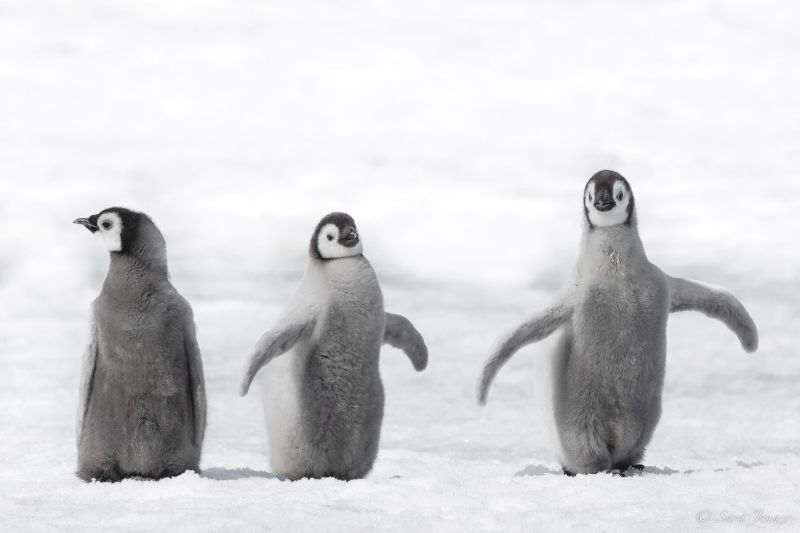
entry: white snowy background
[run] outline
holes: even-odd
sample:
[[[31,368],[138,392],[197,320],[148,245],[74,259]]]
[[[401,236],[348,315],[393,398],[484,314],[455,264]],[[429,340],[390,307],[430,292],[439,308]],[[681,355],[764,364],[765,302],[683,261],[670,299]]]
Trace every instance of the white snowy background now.
[[[800,307],[798,234],[800,230],[800,4],[790,1],[724,2],[413,0],[395,1],[1,1],[0,6],[0,482],[0,525],[3,530],[354,531],[740,530],[751,527],[786,531],[800,527]],[[474,384],[490,347],[500,334],[549,301],[573,266],[579,241],[582,187],[595,170],[614,168],[630,179],[637,197],[641,234],[651,260],[669,273],[727,286],[742,299],[760,327],[761,350],[748,356],[725,326],[694,313],[671,316],[663,413],[640,477],[562,476],[549,447],[543,374],[553,340],[523,349],[499,374],[486,409],[474,404]],[[303,274],[309,235],[322,214],[343,209],[356,217],[368,256],[382,281],[387,309],[409,315],[429,343],[430,368],[418,375],[401,352],[386,347],[381,364],[387,399],[380,454],[368,479],[347,483],[331,480],[284,482],[271,478],[259,395],[239,399],[236,386],[249,349],[276,318]],[[173,283],[193,304],[205,364],[210,414],[202,465],[206,473],[157,482],[81,483],[75,476],[74,416],[80,356],[87,340],[88,306],[101,287],[108,259],[99,242],[70,221],[114,204],[150,213],[166,235]],[[757,511],[794,517],[785,525],[753,524]]]

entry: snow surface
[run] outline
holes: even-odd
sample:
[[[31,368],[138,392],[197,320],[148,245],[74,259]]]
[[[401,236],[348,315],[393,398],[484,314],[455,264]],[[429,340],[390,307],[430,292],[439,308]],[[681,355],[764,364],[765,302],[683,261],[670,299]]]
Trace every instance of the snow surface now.
[[[535,531],[600,529],[610,531],[800,529],[800,360],[796,346],[800,324],[799,264],[800,150],[800,2],[722,2],[411,0],[402,1],[2,1],[0,5],[0,339],[0,525],[4,531],[32,530]],[[727,286],[747,305],[761,330],[761,349],[747,356],[725,327],[698,314],[672,315],[662,420],[646,456],[647,470],[641,477],[561,476],[550,450],[543,378],[552,340],[524,349],[499,374],[486,409],[474,405],[474,384],[493,341],[526,314],[547,304],[573,265],[579,240],[581,195],[584,180],[601,168],[614,168],[630,179],[637,197],[642,237],[651,259],[667,272]],[[362,481],[306,480],[289,484],[270,477],[259,394],[239,399],[236,386],[249,349],[276,318],[301,278],[310,234],[322,214],[345,209],[354,216],[384,289],[387,309],[408,315],[427,338],[432,362],[418,375],[401,352],[386,347],[381,363],[387,398],[380,455],[370,476]],[[114,204],[151,213],[167,237],[173,283],[193,304],[205,363],[210,415],[202,465],[206,473],[157,482],[84,484],[75,477],[74,419],[79,363],[88,330],[88,307],[102,283],[107,263],[102,245],[70,221]],[[756,509],[793,518],[784,526],[753,523]]]

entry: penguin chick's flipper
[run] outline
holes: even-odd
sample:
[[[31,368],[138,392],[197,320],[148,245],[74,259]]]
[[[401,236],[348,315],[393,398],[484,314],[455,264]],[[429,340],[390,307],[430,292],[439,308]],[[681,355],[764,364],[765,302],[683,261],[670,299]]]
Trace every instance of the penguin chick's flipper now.
[[[499,370],[511,357],[516,351],[528,344],[544,339],[554,332],[572,316],[572,306],[566,301],[562,301],[528,320],[500,342],[494,350],[491,357],[485,366],[479,383],[477,399],[479,405],[486,405],[489,387]]]
[[[185,349],[188,361],[191,383],[190,383],[193,406],[194,438],[195,443],[201,450],[206,426],[206,397],[204,387],[204,375],[200,350],[196,338],[196,332],[191,310],[189,309],[184,326],[184,341]]]
[[[423,338],[408,319],[400,315],[385,312],[386,322],[383,342],[404,351],[411,361],[416,371],[421,371],[426,368],[428,361],[428,351]]]
[[[261,368],[267,364],[271,359],[284,353],[293,347],[296,342],[306,333],[312,331],[315,323],[314,319],[310,317],[307,321],[299,322],[294,321],[282,324],[263,335],[257,344],[254,351],[250,357],[248,367],[240,386],[240,395],[245,397],[255,376]]]
[[[758,349],[758,334],[757,327],[745,308],[734,295],[725,289],[679,278],[668,277],[671,302],[670,312],[674,312],[690,310],[698,311],[710,317],[721,321],[738,336],[742,346],[746,352],[751,353]]]
[[[81,378],[79,390],[78,407],[76,421],[76,444],[80,445],[83,422],[88,408],[88,403],[92,388],[97,356],[97,337],[98,331],[96,323],[92,318],[89,343],[83,355],[81,366]]]

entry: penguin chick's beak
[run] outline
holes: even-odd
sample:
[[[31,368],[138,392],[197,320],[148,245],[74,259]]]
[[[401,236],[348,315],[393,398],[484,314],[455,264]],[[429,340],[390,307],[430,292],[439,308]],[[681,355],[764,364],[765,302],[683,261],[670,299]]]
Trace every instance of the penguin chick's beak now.
[[[599,200],[594,203],[594,207],[599,211],[604,212],[608,211],[612,209],[616,206],[616,203],[612,201],[601,201]]]
[[[100,229],[88,218],[78,218],[73,221],[74,224],[78,224],[82,225],[86,228],[93,233]]]
[[[610,192],[606,190],[601,190],[597,195],[594,203],[594,207],[599,211],[604,212],[608,211],[614,208],[616,205]]]
[[[342,245],[346,247],[352,247],[357,244],[359,239],[357,231],[353,227],[349,226],[343,230],[339,240]]]

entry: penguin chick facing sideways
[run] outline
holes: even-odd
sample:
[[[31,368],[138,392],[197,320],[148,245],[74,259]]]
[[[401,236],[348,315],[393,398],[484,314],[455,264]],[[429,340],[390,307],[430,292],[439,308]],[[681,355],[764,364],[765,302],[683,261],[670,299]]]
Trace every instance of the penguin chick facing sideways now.
[[[640,463],[660,416],[666,352],[666,326],[669,313],[687,310],[699,311],[726,324],[738,337],[745,351],[754,353],[759,342],[755,324],[741,303],[727,290],[666,275],[648,260],[638,234],[633,193],[627,181],[616,172],[606,170],[597,173],[588,181],[583,195],[584,229],[578,262],[573,281],[550,307],[530,318],[499,343],[485,367],[478,388],[478,403],[484,405],[493,379],[503,364],[522,346],[541,340],[562,328],[554,375],[554,414],[561,447],[561,459],[565,474],[594,473],[609,470],[623,472],[632,467],[641,471]]]
[[[197,344],[191,307],[169,282],[164,236],[147,215],[123,208],[112,207],[92,216],[75,220],[101,239],[110,253],[110,266],[100,294],[92,304],[91,339],[83,360],[77,422],[78,466],[77,475],[84,480],[115,481],[130,477],[154,479],[176,476],[188,470],[198,471],[206,422],[206,403],[201,355]]]
[[[299,289],[276,326],[259,340],[250,358],[239,392],[245,397],[255,376],[263,366],[263,395],[272,470],[287,479],[332,477],[347,480],[362,478],[370,471],[377,455],[384,405],[384,392],[379,370],[379,352],[382,344],[387,343],[404,351],[418,372],[427,366],[428,354],[423,338],[405,317],[384,312],[380,285],[371,265],[362,254],[362,245],[353,219],[345,213],[333,213],[324,217],[316,227],[310,242],[310,261]]]

